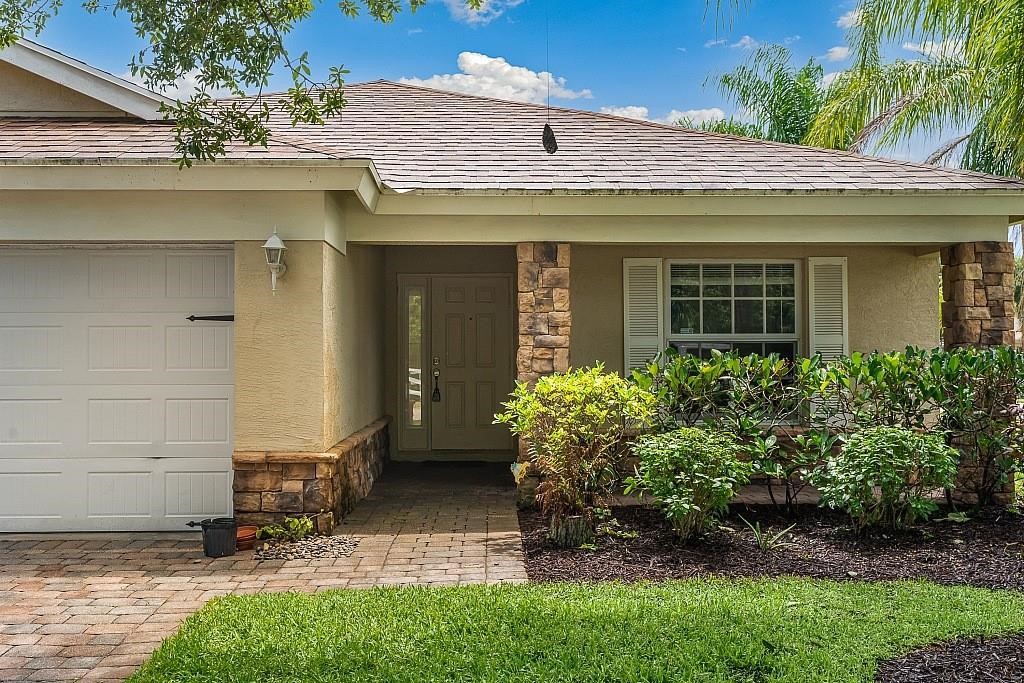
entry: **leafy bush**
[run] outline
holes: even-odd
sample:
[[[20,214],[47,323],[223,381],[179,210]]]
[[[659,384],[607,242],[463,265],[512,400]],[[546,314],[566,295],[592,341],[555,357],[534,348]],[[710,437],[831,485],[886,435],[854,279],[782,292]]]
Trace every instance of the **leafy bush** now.
[[[941,430],[959,451],[963,462],[979,475],[959,482],[963,492],[983,505],[992,504],[1024,463],[1024,447],[1014,447],[1010,408],[1024,395],[1024,352],[1007,347],[921,350],[910,346],[903,352],[855,354],[826,363],[817,357],[790,362],[772,355],[766,358],[715,352],[707,360],[669,350],[632,375],[633,382],[658,397],[658,424],[664,432],[682,426],[701,425],[734,433],[755,466],[755,473],[768,477],[768,492],[776,502],[772,482],[777,479],[785,485],[785,504],[792,513],[798,492],[813,475],[815,469],[831,455],[838,436],[878,426]]]
[[[655,402],[652,395],[613,373],[605,373],[601,364],[595,367],[541,377],[533,387],[520,382],[505,405],[506,410],[496,416],[496,422],[507,424],[527,445],[531,462],[542,478],[536,495],[543,512],[551,520],[551,537],[562,545],[579,545],[593,536],[593,509],[603,501],[617,477],[615,468],[623,454],[626,437],[651,424]]]
[[[957,468],[957,451],[946,444],[942,436],[935,434],[924,434],[900,427],[874,427],[851,435],[840,453],[830,458],[827,463],[815,476],[815,484],[821,495],[821,504],[848,512],[858,530],[872,526],[904,528],[932,514],[938,506],[928,495],[931,491],[952,487]]]
[[[770,498],[777,503],[773,481],[782,481],[786,508],[793,513],[798,494],[806,486],[811,470],[820,463],[819,442],[829,437],[825,432],[819,440],[799,435],[822,383],[823,365],[820,356],[793,363],[774,354],[766,357],[712,351],[710,359],[681,354],[671,347],[644,368],[633,372],[632,380],[658,397],[658,421],[664,432],[682,426],[702,426],[736,435],[746,456],[754,465],[753,473],[766,477]]]
[[[681,538],[688,539],[704,530],[708,524],[722,513],[739,488],[749,480],[751,465],[741,459],[742,449],[735,438],[727,433],[697,428],[685,427],[668,433],[641,437],[634,445],[634,453],[640,459],[635,475],[627,480],[627,493],[638,492],[651,495]]]
[[[260,528],[257,535],[263,539],[269,539],[287,543],[297,541],[313,534],[314,528],[313,520],[309,517],[303,516],[285,517],[282,524],[267,525]]]
[[[943,394],[939,424],[951,435],[952,443],[961,451],[961,462],[977,470],[978,476],[960,481],[960,486],[975,496],[979,505],[993,505],[997,496],[1012,479],[1014,470],[1020,469],[1024,452],[1018,440],[1015,446],[1012,426],[1016,402],[1024,395],[1024,352],[1008,347],[998,347],[990,349],[963,348],[949,353],[936,352],[935,365],[942,370]]]

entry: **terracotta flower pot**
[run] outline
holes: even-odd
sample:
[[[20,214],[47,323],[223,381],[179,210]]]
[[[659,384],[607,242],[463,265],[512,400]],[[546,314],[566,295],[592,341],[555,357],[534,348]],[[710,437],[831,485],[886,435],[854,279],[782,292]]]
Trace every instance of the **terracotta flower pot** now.
[[[239,526],[237,530],[237,542],[236,546],[238,550],[250,550],[254,548],[257,540],[257,535],[259,527],[255,526]]]

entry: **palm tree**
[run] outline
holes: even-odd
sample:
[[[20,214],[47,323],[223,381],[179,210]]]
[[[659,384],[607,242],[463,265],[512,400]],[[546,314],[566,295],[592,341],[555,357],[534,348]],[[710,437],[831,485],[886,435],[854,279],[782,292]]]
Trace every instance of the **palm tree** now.
[[[951,127],[967,131],[940,147],[928,160],[933,163],[947,163],[958,154],[960,167],[1004,175],[1024,175],[1024,0],[863,0],[850,38],[854,53],[854,67],[836,79],[829,99],[813,126],[806,142],[821,146],[835,146],[852,126],[862,129],[850,146],[856,151],[893,145],[921,132],[934,134]],[[914,41],[923,58],[885,63],[881,57],[884,46],[901,41]]]
[[[747,121],[733,118],[708,122],[698,126],[701,130],[732,134],[794,144],[803,143],[827,98],[829,89],[824,80],[824,69],[813,58],[801,67],[793,66],[791,51],[780,45],[767,45],[758,49],[747,62],[732,71],[713,79],[722,93],[751,120]],[[830,146],[843,149],[848,143],[853,135],[847,134],[836,139]],[[692,121],[679,121],[682,126],[692,127]]]

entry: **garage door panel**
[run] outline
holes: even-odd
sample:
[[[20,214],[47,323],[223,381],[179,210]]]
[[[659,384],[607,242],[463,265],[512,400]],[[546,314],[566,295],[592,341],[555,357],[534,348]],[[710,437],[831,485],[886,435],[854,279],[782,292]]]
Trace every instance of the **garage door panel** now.
[[[186,316],[232,313],[233,258],[229,250],[148,250],[0,251],[0,499],[0,530],[112,530],[179,529],[184,518],[231,513],[230,461],[233,419],[232,326],[229,322],[187,322]]]
[[[59,520],[65,516],[65,503],[62,492],[67,488],[60,481],[66,477],[61,468],[61,463],[52,461],[48,463],[29,462],[25,468],[18,468],[11,464],[5,464],[4,471],[0,473],[0,528],[4,527],[4,520],[22,521],[29,524],[34,520],[44,519]]]

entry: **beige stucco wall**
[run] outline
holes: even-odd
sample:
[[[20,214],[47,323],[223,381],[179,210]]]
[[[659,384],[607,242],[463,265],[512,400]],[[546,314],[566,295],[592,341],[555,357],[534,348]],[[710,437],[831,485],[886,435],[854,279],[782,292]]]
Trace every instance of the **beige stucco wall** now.
[[[125,113],[111,106],[7,63],[0,63],[0,115],[102,116],[125,117]]]
[[[610,369],[621,371],[623,366],[623,322],[622,259],[628,257],[693,258],[769,258],[802,259],[812,256],[844,256],[848,257],[850,347],[854,351],[901,349],[906,345],[933,346],[938,345],[938,291],[939,263],[937,254],[918,256],[911,249],[899,247],[816,246],[802,245],[731,245],[727,247],[700,245],[670,246],[594,246],[573,244],[571,277],[573,326],[571,361],[575,366],[588,365],[600,359]],[[803,321],[806,326],[806,296],[805,292]],[[804,266],[803,275],[806,290],[806,270]]]
[[[384,388],[383,384],[385,352],[384,329],[385,294],[384,279],[384,248],[364,245],[350,245],[345,255],[327,246],[324,267],[324,317],[326,334],[326,380],[324,410],[325,441],[335,443],[384,415]]]
[[[289,271],[279,282],[277,293],[273,295],[261,241],[235,242],[235,450],[322,451],[330,447],[324,428],[325,383],[324,294],[323,279],[326,245],[322,242],[289,242],[286,261]]]
[[[236,255],[235,428],[236,450],[322,452],[384,415],[383,372],[384,355],[383,326],[383,247],[354,246],[344,255],[322,241],[293,241],[288,243],[286,275],[279,280],[277,294],[272,294],[261,242],[235,242]]]

